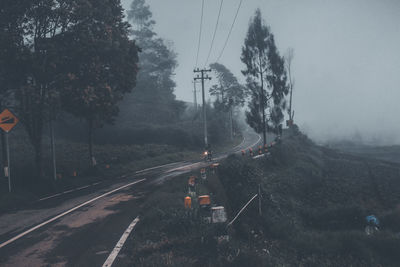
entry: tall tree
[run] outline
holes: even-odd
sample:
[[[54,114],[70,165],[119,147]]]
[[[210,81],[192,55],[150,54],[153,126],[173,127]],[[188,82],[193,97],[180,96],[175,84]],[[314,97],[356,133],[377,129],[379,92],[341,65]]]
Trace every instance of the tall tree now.
[[[221,110],[228,113],[229,117],[231,138],[233,138],[234,132],[233,113],[235,109],[244,105],[247,95],[247,91],[245,86],[241,85],[231,71],[222,64],[218,63],[214,63],[210,65],[216,75],[218,83],[212,86],[210,90],[210,94],[217,97],[216,101],[214,102],[214,106],[217,110]]]
[[[273,100],[273,104],[270,110],[270,118],[268,122],[268,129],[275,133],[281,134],[282,126],[282,122],[284,118],[284,112],[287,107],[286,97],[289,92],[289,87],[287,81],[287,75],[285,67],[285,62],[284,57],[280,56],[274,40],[274,36],[272,33],[269,39],[268,60],[269,58],[269,69],[266,73],[266,78],[268,83],[268,87],[270,90],[270,94]]]
[[[93,152],[93,137],[94,129],[106,123],[113,123],[119,111],[118,104],[122,99],[124,94],[130,92],[135,86],[138,67],[138,48],[134,41],[128,39],[129,24],[123,21],[123,10],[119,0],[82,0],[75,10],[76,18],[76,23],[63,37],[70,42],[64,48],[66,52],[65,72],[63,83],[65,87],[62,93],[63,107],[72,114],[87,121],[88,127],[89,158],[92,166],[96,164]]]
[[[71,19],[70,14],[75,2],[66,0],[36,0],[27,2],[28,4],[24,10],[22,27],[23,25],[24,54],[20,62],[19,66],[23,71],[24,76],[20,72],[18,78],[22,83],[17,89],[15,95],[18,105],[18,113],[31,141],[35,151],[35,157],[37,176],[42,177],[42,138],[44,125],[52,111],[50,107],[55,94],[55,87],[53,86],[57,76],[57,64],[60,62],[54,50],[59,46],[52,42],[67,29]]]
[[[242,50],[241,60],[247,67],[242,72],[246,77],[247,84],[252,93],[252,99],[249,105],[250,110],[246,114],[247,121],[249,125],[259,132],[263,132],[263,136],[264,146],[266,143],[266,130],[277,132],[280,124],[283,119],[283,114],[282,109],[285,109],[285,96],[289,92],[286,83],[286,72],[284,66],[284,60],[279,54],[276,47],[273,34],[263,20],[260,9],[257,9],[254,16],[251,20]],[[270,117],[267,128],[266,112],[269,108],[270,112]],[[273,99],[273,105],[268,101]]]
[[[23,1],[5,0],[0,2],[0,112],[6,107],[10,107],[13,103],[15,91],[18,87],[22,85],[25,75],[23,65],[21,63],[25,49],[23,39],[23,28],[22,26],[25,21],[25,16],[26,10],[29,5],[27,0]],[[4,132],[0,130],[1,134],[2,154],[2,164],[6,163],[5,137]]]
[[[238,82],[238,80],[231,71],[222,64],[218,63],[214,63],[210,65],[210,68],[214,70],[217,78],[218,84],[214,85],[210,91],[210,94],[215,96],[220,97],[222,103],[227,107],[230,105],[237,106],[243,106],[245,102],[245,99],[248,93],[245,87]]]
[[[139,56],[140,61],[137,85],[137,90],[124,102],[124,110],[129,114],[129,118],[123,118],[126,120],[132,120],[133,122],[166,123],[176,121],[179,115],[183,111],[184,107],[182,102],[176,100],[174,93],[176,85],[174,79],[174,72],[177,66],[176,54],[172,49],[171,43],[159,38],[153,29],[155,22],[152,18],[152,13],[149,7],[144,0],[134,0],[131,4],[130,10],[128,10],[128,20],[132,25],[131,35],[141,49]]]

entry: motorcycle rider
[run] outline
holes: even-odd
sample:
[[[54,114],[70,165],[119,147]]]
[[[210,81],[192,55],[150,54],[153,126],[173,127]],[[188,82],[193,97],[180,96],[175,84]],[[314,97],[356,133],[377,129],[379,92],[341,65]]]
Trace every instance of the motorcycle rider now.
[[[211,161],[212,161],[212,153],[211,146],[209,143],[206,148],[206,160]]]

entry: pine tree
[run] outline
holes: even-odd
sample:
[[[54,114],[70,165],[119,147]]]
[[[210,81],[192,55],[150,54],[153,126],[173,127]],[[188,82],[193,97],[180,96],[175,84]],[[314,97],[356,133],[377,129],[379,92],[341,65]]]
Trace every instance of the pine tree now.
[[[214,63],[210,65],[211,70],[212,68],[217,77],[218,84],[212,86],[210,90],[210,94],[216,96],[223,105],[228,109],[230,106],[235,107],[243,106],[245,102],[245,99],[247,95],[247,88],[240,84],[238,80],[229,69],[222,64],[218,63]]]
[[[229,130],[231,139],[233,139],[234,133],[234,120],[233,116],[235,109],[244,105],[247,95],[247,91],[245,86],[241,85],[237,79],[230,70],[223,65],[219,63],[214,63],[210,65],[211,70],[212,68],[217,77],[218,84],[214,85],[210,88],[210,94],[218,97],[214,103],[214,108],[218,111],[223,111],[227,115],[229,124]]]
[[[282,109],[286,108],[285,96],[288,92],[288,88],[286,84],[286,72],[284,66],[284,60],[279,54],[275,44],[274,37],[269,28],[265,23],[262,18],[260,9],[257,9],[254,16],[250,22],[244,45],[242,49],[242,55],[241,60],[247,67],[242,72],[246,77],[248,87],[252,93],[252,99],[249,105],[249,110],[246,114],[248,124],[258,132],[263,132],[264,144],[266,143],[266,130],[277,132],[283,119],[283,114]],[[267,126],[266,111],[270,109],[270,116]],[[271,98],[273,101],[272,105],[270,102]]]
[[[137,89],[125,100],[123,105],[124,113],[130,114],[123,117],[124,121],[130,121],[134,123],[169,123],[177,120],[184,107],[183,103],[176,100],[174,93],[176,84],[173,78],[175,69],[177,66],[176,54],[172,49],[172,44],[158,37],[153,28],[155,24],[149,7],[144,0],[134,0],[131,4],[130,10],[128,10],[128,21],[132,24],[131,36],[137,43],[141,50],[139,57],[139,69],[137,85]]]

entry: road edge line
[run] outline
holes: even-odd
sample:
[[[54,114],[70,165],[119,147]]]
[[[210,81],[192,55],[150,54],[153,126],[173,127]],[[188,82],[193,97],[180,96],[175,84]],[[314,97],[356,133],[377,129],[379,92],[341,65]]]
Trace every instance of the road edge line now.
[[[36,230],[72,212],[97,200],[125,188],[138,183],[145,181],[147,179],[142,179],[137,181],[136,181],[120,187],[112,190],[108,192],[96,197],[81,204],[62,213],[37,225],[27,230],[8,240],[0,244],[0,249],[9,244]]]
[[[103,267],[111,267],[118,255],[120,251],[124,245],[126,241],[133,229],[139,221],[139,216],[134,219],[122,235],[121,237],[108,257],[102,266]]]

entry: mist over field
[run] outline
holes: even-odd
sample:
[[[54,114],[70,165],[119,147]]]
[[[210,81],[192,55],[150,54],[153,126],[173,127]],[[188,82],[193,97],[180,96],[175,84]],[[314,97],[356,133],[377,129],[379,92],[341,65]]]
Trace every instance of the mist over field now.
[[[257,7],[261,8],[264,18],[274,33],[279,52],[284,53],[288,47],[294,48],[293,73],[295,82],[294,99],[295,121],[310,137],[320,142],[341,139],[356,139],[379,145],[400,144],[399,106],[398,101],[400,97],[400,54],[397,49],[400,45],[400,2],[395,0],[373,1],[375,0],[329,1],[308,0],[304,1],[284,0],[246,0],[240,12],[233,32],[221,61],[225,65],[239,78],[244,82],[244,78],[241,72],[244,68],[239,56],[250,18]],[[201,6],[201,1],[173,0],[148,0],[157,23],[155,29],[161,36],[171,40],[178,55],[179,66],[176,71],[177,88],[175,92],[178,99],[193,101],[192,86],[192,69],[187,66],[194,66]],[[213,32],[219,1],[206,0],[202,41],[204,45],[200,51],[201,63],[205,60]],[[230,0],[224,2],[224,8],[215,42],[215,50],[219,51],[222,47],[239,0]],[[131,0],[123,0],[126,9],[129,5]],[[211,62],[218,56],[216,52],[211,55]]]

